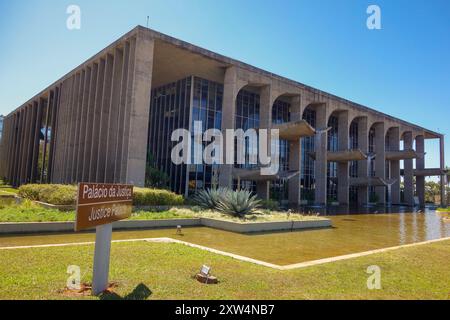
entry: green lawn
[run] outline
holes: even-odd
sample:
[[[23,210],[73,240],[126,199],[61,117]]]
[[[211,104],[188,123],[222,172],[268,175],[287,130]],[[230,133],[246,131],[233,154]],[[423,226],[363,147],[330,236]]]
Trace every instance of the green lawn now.
[[[0,204],[0,222],[41,222],[45,221],[49,222],[60,221],[75,221],[75,212],[62,212],[58,210],[52,209],[46,209],[39,206],[30,201],[26,200],[21,204],[12,204],[6,203]]]
[[[14,195],[18,193],[18,190],[11,187],[0,187],[0,195],[9,195],[13,194]]]
[[[266,212],[259,214],[248,215],[245,220],[220,213],[215,211],[205,210],[195,210],[180,208],[174,208],[164,211],[147,211],[139,210],[134,212],[130,218],[132,220],[146,220],[169,219],[178,219],[204,217],[240,222],[269,221],[280,221],[288,218],[285,213],[275,212]],[[0,204],[0,222],[54,222],[75,221],[75,212],[71,211],[65,212],[54,209],[50,209],[44,208],[26,199],[22,204],[10,204],[6,203]],[[296,214],[291,214],[289,219],[294,220],[314,220],[323,218],[313,216],[307,216]]]
[[[110,279],[118,283],[117,293],[119,297],[124,297],[143,284],[151,290],[150,299],[450,299],[450,269],[447,264],[450,259],[450,240],[437,243],[406,248],[378,254],[301,269],[286,271],[279,271],[239,261],[211,253],[177,244],[163,244],[139,242],[133,243],[116,243],[112,245]],[[82,281],[91,282],[93,245],[82,246],[7,250],[1,251],[0,268],[0,299],[64,299],[58,290],[64,288],[67,277],[66,270],[69,265],[79,265],[83,276]],[[199,269],[202,264],[212,265],[212,273],[220,279],[219,285],[202,285],[191,278]],[[382,274],[382,290],[368,290],[366,284],[368,276],[366,269],[372,265],[380,266]]]

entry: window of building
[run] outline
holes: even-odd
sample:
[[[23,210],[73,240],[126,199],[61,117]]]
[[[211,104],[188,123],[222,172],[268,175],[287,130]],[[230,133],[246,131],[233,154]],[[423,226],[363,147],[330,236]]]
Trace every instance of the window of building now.
[[[290,121],[290,103],[284,101],[278,98],[274,103],[272,110],[272,124],[280,124],[285,123]],[[279,201],[288,200],[288,181],[282,180],[271,181],[270,190],[271,199]],[[289,141],[280,139],[280,171],[289,171]]]
[[[260,98],[259,94],[245,90],[241,90],[238,94],[236,101],[235,129],[241,129],[245,131],[251,128],[258,129],[260,124]],[[237,141],[235,141],[235,167],[238,168],[250,169],[255,168],[259,165],[250,164],[249,158],[250,146],[247,138],[245,144],[245,154],[246,158],[245,164],[237,164]],[[254,181],[240,180],[240,189],[246,189],[255,192],[256,190],[256,184]],[[238,189],[237,180],[233,180],[233,188]]]
[[[328,201],[337,201],[337,190],[338,186],[337,175],[337,162],[327,162],[327,195]],[[339,146],[338,145],[338,116],[331,116],[329,119],[328,126],[330,129],[328,132],[328,151],[338,151]]]
[[[358,141],[359,137],[358,136],[358,123],[357,121],[353,121],[350,126],[349,135],[349,148],[355,150],[359,148]],[[350,186],[349,193],[349,199],[350,203],[357,203],[358,199],[358,188],[354,186]],[[358,161],[351,161],[350,163],[349,172],[349,177],[354,178],[358,177]]]
[[[314,191],[315,187],[314,168],[314,160],[310,157],[309,153],[315,151],[314,137],[304,137],[302,140],[302,151],[301,180],[301,196],[302,200],[314,201],[315,197],[315,193]],[[307,121],[312,127],[316,128],[316,111],[308,107],[304,112],[303,116],[303,120]]]

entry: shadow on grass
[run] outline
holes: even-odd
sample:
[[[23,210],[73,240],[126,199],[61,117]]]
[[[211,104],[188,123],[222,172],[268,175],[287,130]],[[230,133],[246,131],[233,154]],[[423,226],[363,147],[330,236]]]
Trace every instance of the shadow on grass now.
[[[113,293],[105,293],[100,295],[99,298],[101,300],[147,300],[148,298],[152,293],[152,291],[145,285],[141,283],[130,293],[125,296],[120,296],[116,293],[112,292]]]

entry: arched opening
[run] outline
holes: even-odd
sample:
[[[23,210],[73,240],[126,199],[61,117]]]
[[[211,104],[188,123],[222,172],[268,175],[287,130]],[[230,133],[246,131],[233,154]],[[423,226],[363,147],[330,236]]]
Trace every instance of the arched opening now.
[[[247,85],[239,91],[236,99],[235,126],[235,130],[241,129],[245,132],[249,129],[258,129],[260,126],[260,88],[256,86]],[[245,164],[237,164],[237,141],[235,141],[235,168],[244,169],[252,169],[258,166],[256,164],[251,164],[249,158],[250,152],[255,152],[255,150],[249,150],[252,148],[248,139],[245,139]],[[233,179],[233,189],[244,189],[256,192],[256,182],[253,180],[249,180]]]
[[[415,190],[414,178],[413,174],[414,166],[414,159],[403,159],[400,163],[400,167],[403,172],[400,179],[400,202],[405,203],[409,205],[413,205]],[[401,135],[400,147],[403,151],[414,149],[415,139],[414,139],[412,131],[404,131]]]
[[[301,148],[301,201],[313,202],[315,199],[315,165],[314,160],[310,157],[310,153],[315,151],[315,142],[314,137],[304,137],[301,142],[302,147]],[[302,117],[303,121],[304,120],[310,125],[314,128],[316,128],[317,120],[317,113],[315,105],[310,105],[305,108]]]
[[[327,162],[327,199],[328,203],[334,202],[338,202],[338,190],[337,167],[337,162],[333,162],[329,161],[331,162]],[[333,112],[329,117],[327,125],[329,129],[327,137],[327,151],[331,151],[331,152],[339,150],[339,141],[338,137],[339,125],[338,112]]]
[[[349,149],[355,150],[360,148],[359,143],[359,118],[355,118],[351,123],[349,129]],[[354,186],[350,186],[349,191],[349,200],[350,204],[358,204],[358,187]],[[350,161],[349,166],[349,178],[357,178],[359,169],[358,161]]]
[[[281,124],[286,123],[291,121],[291,106],[292,104],[291,97],[287,95],[282,95],[275,100],[272,107],[272,124]],[[277,180],[271,181],[270,186],[270,195],[271,199],[277,201],[281,203],[288,202],[288,180]],[[282,139],[279,140],[280,145],[279,156],[280,154],[279,171],[281,172],[290,170],[289,164],[290,150],[290,145],[289,141]]]
[[[385,177],[391,181],[395,181],[390,187],[386,189],[386,203],[395,204],[400,204],[400,160],[396,159],[390,159],[386,155],[385,166]],[[385,150],[387,153],[392,152],[396,152],[400,151],[400,127],[391,127],[386,131],[385,142]]]

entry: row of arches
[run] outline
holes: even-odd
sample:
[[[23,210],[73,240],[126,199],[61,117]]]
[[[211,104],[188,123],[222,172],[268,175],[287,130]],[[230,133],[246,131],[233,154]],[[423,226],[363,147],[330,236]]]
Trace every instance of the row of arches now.
[[[235,128],[240,128],[244,129],[261,127],[268,128],[272,125],[286,123],[298,120],[304,120],[316,129],[330,128],[327,135],[327,151],[332,151],[359,149],[366,153],[377,153],[377,146],[383,144],[382,149],[386,151],[399,151],[403,149],[412,148],[415,138],[424,137],[415,132],[407,130],[401,126],[374,118],[369,115],[361,115],[362,111],[358,113],[353,110],[333,108],[324,103],[310,103],[303,107],[304,102],[299,94],[274,94],[270,92],[270,88],[262,85],[243,85],[238,92],[236,102]],[[300,188],[301,199],[305,201],[314,201],[316,192],[315,161],[310,155],[315,149],[315,137],[303,137],[300,142],[302,151],[300,157],[301,161]],[[383,159],[382,165],[372,160],[361,166],[360,161],[351,161],[348,166],[348,178],[354,178],[361,176],[373,176],[377,174],[385,178],[390,177],[392,173],[390,161]],[[338,163],[329,161],[326,165],[326,194],[328,201],[338,201]],[[288,200],[288,184],[284,181],[271,181],[270,186],[271,197],[277,200]],[[280,160],[281,170],[289,170],[291,142],[280,140]],[[349,202],[357,202],[360,191],[358,187],[349,186]],[[370,188],[368,197],[372,198],[385,192],[385,188],[377,192],[374,188]],[[241,188],[256,188],[256,184],[248,181],[241,181]],[[409,145],[401,142],[408,139],[413,143]],[[386,199],[392,197],[386,193]],[[394,171],[400,171],[397,166]],[[247,107],[252,104],[256,107]]]

